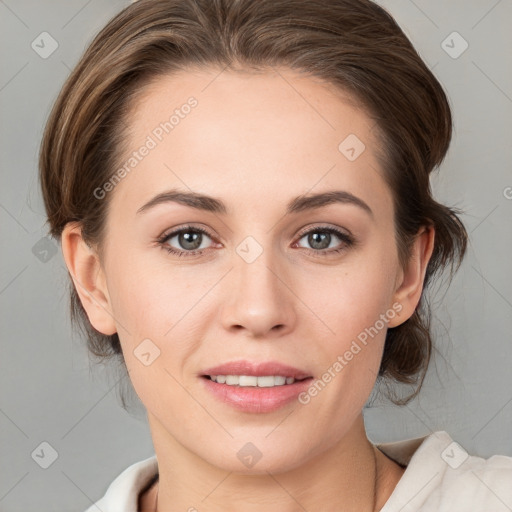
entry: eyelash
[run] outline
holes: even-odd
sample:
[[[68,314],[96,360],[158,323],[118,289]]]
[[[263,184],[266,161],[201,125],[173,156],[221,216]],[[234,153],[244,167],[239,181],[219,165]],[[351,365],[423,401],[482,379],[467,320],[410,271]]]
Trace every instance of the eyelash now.
[[[301,233],[298,240],[311,233],[327,233],[334,234],[342,241],[344,245],[338,249],[324,250],[302,248],[316,256],[325,257],[342,252],[355,245],[355,239],[350,235],[342,231],[335,228],[324,226],[326,227],[319,226]],[[179,257],[185,256],[194,256],[202,254],[206,249],[190,251],[180,251],[170,246],[166,243],[172,238],[182,233],[193,232],[204,234],[213,239],[212,235],[204,228],[192,226],[185,226],[177,230],[164,234],[157,239],[157,243],[165,250],[169,253]]]

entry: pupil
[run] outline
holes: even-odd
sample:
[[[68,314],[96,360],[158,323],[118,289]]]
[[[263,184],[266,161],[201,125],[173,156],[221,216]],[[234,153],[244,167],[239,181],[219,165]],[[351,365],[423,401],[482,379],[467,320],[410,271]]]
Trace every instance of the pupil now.
[[[330,233],[314,233],[309,235],[309,239],[308,241],[313,248],[318,249],[323,249],[328,247],[330,243]]]
[[[179,241],[181,246],[185,249],[194,250],[201,246],[201,238],[202,234],[195,232],[186,232],[179,235]]]

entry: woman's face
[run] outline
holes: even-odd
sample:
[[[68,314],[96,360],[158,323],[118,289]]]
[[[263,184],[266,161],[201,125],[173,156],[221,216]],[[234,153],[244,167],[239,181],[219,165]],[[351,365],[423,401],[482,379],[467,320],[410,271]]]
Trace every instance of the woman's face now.
[[[376,157],[374,122],[320,81],[283,69],[262,74],[248,74],[202,70],[161,78],[148,87],[127,121],[131,129],[118,185],[105,187],[110,204],[106,227],[103,267],[110,308],[134,388],[148,411],[152,431],[163,442],[176,444],[223,469],[244,471],[243,456],[262,454],[254,471],[278,471],[295,467],[331,448],[350,433],[374,385],[380,364],[387,327],[400,324],[395,294],[401,276],[394,235],[392,196]],[[241,387],[212,381],[204,375],[212,373],[248,376]],[[309,377],[307,381],[281,385],[282,379],[255,379],[260,364],[261,375]],[[218,369],[211,368],[245,360],[247,366]],[[179,191],[182,200],[171,200]]]

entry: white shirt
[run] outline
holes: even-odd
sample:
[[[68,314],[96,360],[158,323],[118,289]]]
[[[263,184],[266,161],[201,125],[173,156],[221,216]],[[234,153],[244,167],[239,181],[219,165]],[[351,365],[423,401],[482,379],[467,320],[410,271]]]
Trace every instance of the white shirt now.
[[[407,468],[384,506],[380,512],[512,512],[512,456],[495,455],[487,459],[470,455],[444,431],[437,431],[427,436],[390,443],[374,444],[386,455]],[[158,471],[156,454],[149,458],[133,464],[123,471],[111,484],[102,498],[84,512],[138,512],[137,507],[139,494]]]

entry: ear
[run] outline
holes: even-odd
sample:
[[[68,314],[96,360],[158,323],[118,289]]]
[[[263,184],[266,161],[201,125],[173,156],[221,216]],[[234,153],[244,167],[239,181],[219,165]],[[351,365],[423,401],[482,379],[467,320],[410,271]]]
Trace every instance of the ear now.
[[[63,230],[61,238],[62,253],[67,267],[70,273],[81,302],[93,327],[100,332],[106,335],[111,335],[117,332],[113,316],[104,272],[97,252],[86,243],[82,237],[80,224],[75,223],[68,223]]]
[[[424,226],[419,231],[411,248],[411,256],[405,268],[400,270],[397,280],[397,287],[393,296],[393,303],[400,303],[402,307],[399,314],[389,321],[389,327],[395,327],[404,322],[412,316],[420,300],[427,266],[433,252],[435,235],[435,230],[433,226]]]

